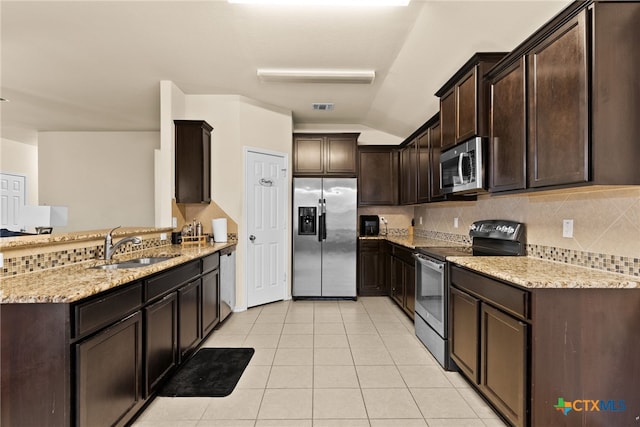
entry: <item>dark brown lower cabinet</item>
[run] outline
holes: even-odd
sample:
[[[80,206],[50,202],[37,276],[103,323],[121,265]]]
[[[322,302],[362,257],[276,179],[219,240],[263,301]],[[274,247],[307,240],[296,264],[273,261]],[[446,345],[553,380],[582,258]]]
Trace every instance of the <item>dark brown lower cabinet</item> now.
[[[142,316],[139,311],[120,322],[100,332],[96,335],[76,345],[77,398],[78,412],[77,425],[94,427],[119,425],[124,423],[130,415],[136,412],[142,404]]]
[[[527,354],[528,325],[486,304],[481,305],[481,348],[480,359],[481,363],[480,388],[492,403],[516,426],[525,426],[526,407],[525,409],[526,392]]]
[[[219,270],[216,269],[202,276],[202,321],[203,337],[205,336],[217,326],[219,322]]]
[[[403,276],[403,263],[398,259],[392,256],[391,263],[391,291],[390,296],[400,307],[404,307],[404,297],[405,293]]]
[[[360,239],[358,243],[358,296],[383,296],[388,295],[388,291],[385,285],[385,266],[383,260],[384,255],[381,249],[381,241],[377,240],[368,240]]]
[[[409,316],[413,319],[415,315],[415,265],[412,263],[404,263],[403,267],[404,267],[405,295],[405,310]]]
[[[450,344],[451,348],[451,356],[458,366],[461,371],[471,380],[477,383],[479,379],[478,360],[479,338],[479,327],[478,320],[480,301],[470,295],[455,288],[450,288],[450,308],[451,324]]]
[[[197,348],[219,322],[219,253],[216,252],[107,291],[70,303],[28,303],[2,304],[0,311],[0,393],[0,425],[49,427],[66,426],[117,426],[130,424],[140,409],[152,399],[163,381]]]
[[[391,283],[392,261],[392,244],[385,240],[380,242],[380,251],[382,256],[383,270],[383,276],[382,281],[385,291],[385,295],[389,296],[391,291]]]
[[[479,392],[514,426],[524,426],[528,424],[528,381],[530,345],[529,340],[530,326],[526,321],[529,311],[530,294],[526,291],[458,267],[454,266],[451,268],[450,307],[450,344],[451,356],[463,374],[477,387]]]
[[[173,292],[162,299],[148,306],[144,310],[146,327],[145,352],[145,364],[146,368],[145,379],[145,398],[153,393],[164,378],[174,370],[178,363],[177,335],[178,317],[178,302],[177,293]]]
[[[412,320],[415,315],[415,267],[412,250],[402,247],[396,245],[392,245],[391,270],[390,281],[391,289],[390,296]]]
[[[179,316],[179,333],[178,337],[179,341],[180,357],[180,361],[186,360],[191,352],[193,351],[202,338],[200,323],[201,279],[198,279],[178,290]]]

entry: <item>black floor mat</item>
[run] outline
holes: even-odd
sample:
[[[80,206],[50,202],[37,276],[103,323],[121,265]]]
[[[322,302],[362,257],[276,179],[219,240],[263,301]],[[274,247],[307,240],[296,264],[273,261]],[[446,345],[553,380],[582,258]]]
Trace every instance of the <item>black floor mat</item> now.
[[[177,372],[161,389],[158,395],[169,397],[223,397],[228,395],[232,392],[255,351],[253,348],[202,348],[180,368]]]

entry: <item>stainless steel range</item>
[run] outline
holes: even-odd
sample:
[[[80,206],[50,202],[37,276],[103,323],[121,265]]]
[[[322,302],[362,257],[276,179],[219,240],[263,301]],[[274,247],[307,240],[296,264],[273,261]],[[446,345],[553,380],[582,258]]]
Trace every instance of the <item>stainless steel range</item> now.
[[[456,370],[456,366],[449,356],[448,341],[448,304],[449,282],[449,264],[445,258],[453,256],[521,256],[526,254],[526,240],[524,224],[506,220],[483,220],[472,223],[469,234],[472,239],[472,247],[416,247],[416,280],[415,325],[416,335],[444,368],[448,370]]]

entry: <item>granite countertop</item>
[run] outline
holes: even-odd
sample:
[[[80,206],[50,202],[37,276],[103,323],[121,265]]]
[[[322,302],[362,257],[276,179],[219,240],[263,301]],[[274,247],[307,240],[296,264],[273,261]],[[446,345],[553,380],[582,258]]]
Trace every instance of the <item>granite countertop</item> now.
[[[418,237],[414,235],[380,235],[376,236],[360,236],[359,239],[364,240],[385,240],[414,250],[417,247],[464,247],[469,246],[460,243],[435,239],[431,238]]]
[[[106,270],[89,268],[99,264],[105,264],[105,260],[92,260],[74,264],[2,279],[0,283],[0,303],[4,304],[13,303],[71,303],[144,277],[207,255],[237,244],[234,242],[208,244],[201,247],[192,246],[170,245],[130,252],[114,257],[114,261],[123,261],[134,258],[164,256],[172,256],[168,260],[144,267]]]
[[[5,237],[0,240],[0,251],[7,250],[45,246],[53,244],[76,242],[90,240],[97,240],[104,239],[105,235],[112,229],[100,229],[98,230],[80,231],[67,233],[39,234],[15,237]],[[112,236],[115,238],[128,235],[155,233],[165,233],[170,234],[173,228],[137,227],[121,227],[112,232]]]
[[[457,256],[447,256],[447,260],[456,264],[489,276],[509,282],[527,289],[583,288],[640,289],[640,278],[636,277],[536,258],[523,256],[492,257],[488,256],[463,257]],[[363,236],[358,238],[365,240],[373,239],[386,240],[413,249],[417,247],[462,247],[469,246],[458,243],[434,239],[405,235],[377,236]]]
[[[614,273],[530,257],[495,257],[477,256],[475,257],[448,257],[447,260],[464,267],[529,289],[552,288],[596,288],[627,289],[631,288],[640,289],[640,278],[631,276]]]

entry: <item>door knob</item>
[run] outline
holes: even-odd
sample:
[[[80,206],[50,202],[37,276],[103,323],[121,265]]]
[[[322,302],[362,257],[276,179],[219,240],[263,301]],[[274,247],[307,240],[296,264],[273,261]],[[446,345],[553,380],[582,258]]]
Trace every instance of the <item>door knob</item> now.
[[[256,236],[255,235],[250,235],[249,238],[251,242],[254,242],[256,238]]]

